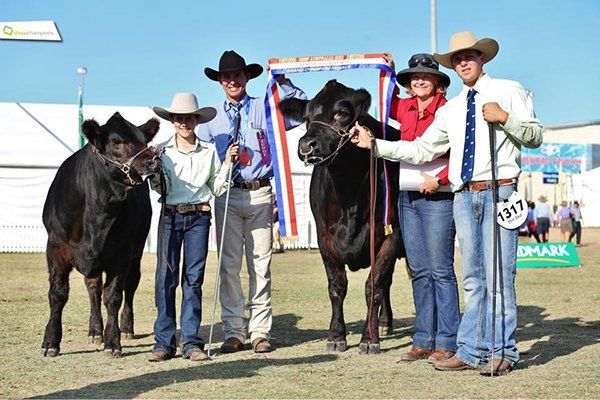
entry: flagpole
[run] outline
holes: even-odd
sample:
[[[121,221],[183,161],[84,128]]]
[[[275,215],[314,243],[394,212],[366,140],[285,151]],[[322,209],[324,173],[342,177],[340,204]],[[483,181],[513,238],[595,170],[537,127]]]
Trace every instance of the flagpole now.
[[[430,21],[431,27],[430,25],[431,33],[431,53],[433,54],[437,52],[437,25],[436,4],[436,0],[430,0]]]
[[[86,67],[77,67],[77,73],[80,77],[80,83],[78,87],[78,122],[79,144],[79,148],[82,148],[85,144],[85,139],[82,131],[83,119],[83,103],[84,81],[84,75],[88,72]]]

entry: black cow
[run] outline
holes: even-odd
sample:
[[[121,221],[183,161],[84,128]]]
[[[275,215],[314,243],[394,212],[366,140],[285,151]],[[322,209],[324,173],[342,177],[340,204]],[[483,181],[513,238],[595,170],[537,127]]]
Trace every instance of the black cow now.
[[[299,140],[298,155],[306,163],[314,165],[310,189],[310,204],[316,223],[318,243],[327,274],[329,295],[332,306],[332,314],[327,345],[328,351],[343,351],[347,349],[346,332],[343,311],[343,302],[347,292],[346,264],[352,272],[370,266],[369,206],[370,202],[369,177],[369,151],[357,148],[349,142],[348,131],[356,121],[369,128],[378,137],[382,137],[382,125],[368,114],[371,97],[365,89],[354,90],[332,80],[311,100],[288,99],[281,102],[281,110],[284,115],[307,123],[307,133]],[[377,181],[375,249],[376,257],[374,278],[373,329],[374,336],[371,341],[369,325],[369,310],[371,299],[371,289],[370,274],[365,289],[368,310],[359,347],[361,354],[378,353],[380,348],[378,326],[384,327],[388,334],[392,331],[392,313],[389,296],[389,291],[395,262],[402,248],[396,206],[398,198],[397,167],[389,169],[393,212],[392,221],[393,233],[385,236],[383,222],[383,161],[379,159]],[[398,131],[388,128],[389,139],[398,139]]]
[[[159,158],[147,145],[159,130],[159,122],[152,118],[139,128],[125,120],[119,113],[115,113],[102,128],[95,120],[87,120],[82,128],[89,143],[64,161],[58,170],[49,190],[43,210],[43,221],[48,233],[47,249],[46,253],[49,272],[49,291],[50,315],[42,345],[42,355],[53,357],[59,355],[62,336],[62,311],[68,299],[69,289],[69,275],[74,266],[83,275],[90,301],[89,337],[92,341],[98,343],[104,341],[104,353],[115,357],[121,356],[121,350],[118,314],[125,292],[125,304],[121,317],[121,330],[129,336],[133,336],[133,297],[140,279],[140,263],[146,238],[150,227],[151,213],[148,185],[144,182],[145,178],[160,171],[161,165]],[[107,312],[107,319],[104,331],[100,304],[102,293]],[[103,271],[107,276],[103,287],[102,276]]]

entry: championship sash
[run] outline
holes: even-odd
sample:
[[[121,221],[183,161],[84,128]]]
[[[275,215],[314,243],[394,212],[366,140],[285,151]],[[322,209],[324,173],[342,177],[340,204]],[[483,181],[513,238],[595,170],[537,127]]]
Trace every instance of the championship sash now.
[[[372,68],[380,70],[379,79],[379,113],[378,118],[382,125],[383,139],[387,138],[387,126],[392,96],[396,80],[396,74],[383,58],[383,54],[359,54],[269,59],[268,83],[265,99],[267,126],[276,190],[281,235],[288,240],[296,240],[298,235],[292,179],[290,165],[290,155],[285,134],[285,122],[278,106],[281,100],[277,83],[277,76],[283,74],[302,73],[316,71],[337,71],[361,68]],[[384,218],[383,222],[386,234],[392,233],[391,221],[392,205],[387,163],[384,162]]]

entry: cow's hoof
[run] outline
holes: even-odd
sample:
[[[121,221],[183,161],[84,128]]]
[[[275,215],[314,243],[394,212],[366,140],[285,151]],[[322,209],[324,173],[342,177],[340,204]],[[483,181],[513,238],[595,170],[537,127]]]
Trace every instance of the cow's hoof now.
[[[103,337],[101,336],[89,335],[91,336],[88,336],[89,343],[95,345],[99,345],[103,343]]]
[[[105,350],[104,348],[103,354],[108,357],[114,358],[118,358],[122,357],[122,351],[118,349],[114,349],[106,348]]]
[[[369,354],[378,354],[381,352],[380,347],[380,343],[370,343],[369,346]]]
[[[328,352],[343,352],[347,350],[347,341],[345,340],[341,340],[339,341],[327,341],[327,343],[326,347]]]
[[[360,342],[359,345],[359,354],[364,355],[368,354],[369,352],[369,344],[366,342]]]
[[[41,355],[45,357],[55,357],[59,355],[60,351],[60,349],[58,348],[41,348]]]
[[[359,344],[359,352],[361,355],[374,354],[379,354],[380,352],[380,343],[360,342]]]
[[[134,333],[127,333],[123,332],[122,335],[122,339],[129,340],[133,340],[134,338]]]

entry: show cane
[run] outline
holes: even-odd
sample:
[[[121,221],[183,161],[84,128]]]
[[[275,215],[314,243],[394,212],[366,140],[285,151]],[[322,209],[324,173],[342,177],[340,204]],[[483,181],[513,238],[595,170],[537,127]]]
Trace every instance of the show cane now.
[[[207,354],[210,359],[215,358],[211,354],[212,341],[217,300],[219,292],[220,282],[220,271],[222,267],[222,258],[227,218],[229,200],[232,181],[232,174],[234,167],[235,156],[231,155],[231,167],[228,176],[229,188],[226,193],[225,204],[222,227],[221,236],[219,244],[218,260],[215,279],[214,295],[211,320]],[[238,139],[241,119],[240,113],[237,113],[234,123],[234,134],[232,143],[236,143]]]
[[[493,262],[492,285],[492,310],[491,333],[491,369],[490,376],[494,376],[495,372],[494,364],[495,360],[495,342],[496,320],[496,307],[497,297],[496,299],[497,289],[498,249],[498,238],[497,205],[497,188],[495,148],[495,136],[493,124],[488,122],[490,147],[491,167],[492,195],[492,207],[493,243]]]

